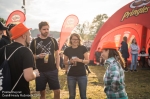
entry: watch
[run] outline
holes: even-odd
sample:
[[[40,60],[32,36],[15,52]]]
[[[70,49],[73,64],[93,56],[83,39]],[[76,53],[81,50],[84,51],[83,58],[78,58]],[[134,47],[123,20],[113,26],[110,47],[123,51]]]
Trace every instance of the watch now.
[[[38,77],[38,73],[35,71],[32,72],[37,76],[35,77]]]

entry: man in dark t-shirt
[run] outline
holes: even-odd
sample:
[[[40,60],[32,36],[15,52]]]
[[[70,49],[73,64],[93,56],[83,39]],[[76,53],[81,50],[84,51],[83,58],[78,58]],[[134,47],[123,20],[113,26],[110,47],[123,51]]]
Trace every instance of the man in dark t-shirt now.
[[[36,65],[40,73],[40,77],[36,78],[36,91],[40,91],[41,97],[41,99],[45,99],[45,92],[46,84],[48,83],[51,91],[52,89],[54,92],[54,99],[60,99],[60,87],[58,78],[59,62],[60,58],[59,60],[58,46],[57,42],[54,38],[50,37],[48,37],[49,31],[49,24],[46,22],[44,21],[39,23],[39,30],[41,33],[41,35],[37,38],[32,41],[30,47],[33,53],[36,60]]]
[[[145,62],[146,58],[145,56],[141,56],[140,59],[141,64],[142,62],[142,68],[146,67],[145,66]],[[144,55],[145,54],[146,54],[145,48],[144,46],[140,52],[140,54]]]
[[[33,70],[34,66],[34,60],[33,55],[30,49],[26,47],[28,46],[31,39],[31,35],[29,29],[25,27],[21,22],[20,24],[19,24],[12,28],[11,32],[12,34],[12,39],[16,41],[15,42],[9,45],[5,46],[0,49],[0,65],[2,64],[5,59],[5,55],[4,54],[6,48],[6,58],[8,59],[9,56],[14,52],[14,53],[8,61],[8,63],[10,67],[11,76],[11,80],[12,88],[16,84],[17,80],[18,82],[17,84],[10,96],[8,96],[8,98],[13,99],[13,98],[16,99],[17,97],[27,99],[31,99],[30,95],[29,82],[30,81],[36,78],[39,74],[38,70]],[[4,92],[2,95],[0,95],[1,98],[0,99],[5,98],[3,99],[7,99],[2,96],[10,95],[9,94]],[[18,81],[19,77],[21,76],[21,79]],[[17,50],[15,49],[20,48]],[[23,76],[20,75],[22,75],[23,72]]]
[[[0,23],[0,48],[9,43],[9,40],[7,40],[7,36],[4,35],[4,34],[8,28],[4,26],[4,25],[1,21]]]

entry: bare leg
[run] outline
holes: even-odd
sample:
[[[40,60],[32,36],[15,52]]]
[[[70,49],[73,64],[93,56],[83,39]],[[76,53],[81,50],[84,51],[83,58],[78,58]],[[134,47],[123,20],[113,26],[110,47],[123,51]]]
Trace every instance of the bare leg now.
[[[67,74],[68,69],[68,65],[65,65],[65,74]]]
[[[60,90],[58,88],[57,90],[53,90],[54,92],[54,99],[60,99]]]
[[[40,95],[40,99],[46,99],[45,96],[45,90],[41,91],[40,90],[41,97]]]

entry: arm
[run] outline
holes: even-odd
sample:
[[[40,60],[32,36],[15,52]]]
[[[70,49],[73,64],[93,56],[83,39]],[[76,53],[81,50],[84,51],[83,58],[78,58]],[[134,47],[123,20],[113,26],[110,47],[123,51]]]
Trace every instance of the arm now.
[[[59,70],[59,66],[60,68],[59,64],[60,66],[60,60],[59,51],[58,44],[56,40],[57,39],[51,38],[52,41],[54,45],[54,55],[57,69]]]
[[[121,77],[120,79],[120,74],[119,67],[117,66],[113,66],[115,65],[119,65],[117,64],[109,64],[111,65],[109,69],[110,76],[111,82],[111,86],[110,84],[111,89],[115,92],[119,90],[120,88],[121,82],[120,84]]]
[[[120,76],[118,71],[112,71],[110,75],[112,80],[111,87],[111,89],[115,92],[119,90],[120,84]]]
[[[124,50],[124,43],[122,41],[121,45],[121,49],[120,47],[121,50],[121,54]]]
[[[59,69],[60,65],[59,67],[60,63],[60,59],[58,51],[59,50],[55,51],[55,56],[56,66],[59,71]]]
[[[24,77],[26,81],[30,81],[34,79],[38,76],[39,76],[39,71],[37,69],[33,70],[34,66],[35,68],[34,60],[32,52],[28,49],[24,47],[23,49],[22,47],[22,52],[23,56],[22,54],[23,58],[22,56],[23,64],[22,62],[23,70]]]
[[[76,58],[72,60],[74,61],[84,63],[84,64],[88,64],[89,62],[88,52],[87,52],[85,53],[84,54],[84,59]]]
[[[23,70],[23,72],[25,80],[29,82],[29,81],[34,80],[37,76],[38,78],[39,74],[38,70],[33,70],[33,68],[27,68]]]
[[[68,64],[69,66],[68,61],[69,58],[65,55],[64,54],[64,58],[63,62],[65,66],[66,72],[68,69]]]
[[[82,63],[87,64],[89,63],[89,56],[87,51],[85,54],[84,52],[84,60],[82,60]]]
[[[135,46],[131,44],[131,46],[130,46],[132,51],[138,51],[139,49],[138,44],[137,47],[133,47]]]

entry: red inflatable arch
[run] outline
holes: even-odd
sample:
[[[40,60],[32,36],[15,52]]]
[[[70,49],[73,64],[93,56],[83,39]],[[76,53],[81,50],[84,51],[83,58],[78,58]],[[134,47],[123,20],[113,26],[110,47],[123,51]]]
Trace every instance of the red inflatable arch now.
[[[131,40],[135,37],[140,48],[144,46],[146,47],[146,51],[149,46],[150,40],[150,21],[149,23],[150,17],[150,0],[144,0],[146,1],[141,0],[137,0],[132,2],[131,2],[120,9],[108,19],[98,32],[96,38],[95,38],[90,51],[90,60],[94,60],[94,53],[97,48],[101,46],[104,41],[109,41],[107,40],[115,41],[117,46],[120,47],[120,43],[122,40],[123,36],[127,36],[128,38],[128,44],[130,47]]]

